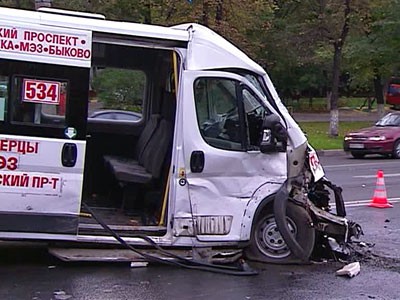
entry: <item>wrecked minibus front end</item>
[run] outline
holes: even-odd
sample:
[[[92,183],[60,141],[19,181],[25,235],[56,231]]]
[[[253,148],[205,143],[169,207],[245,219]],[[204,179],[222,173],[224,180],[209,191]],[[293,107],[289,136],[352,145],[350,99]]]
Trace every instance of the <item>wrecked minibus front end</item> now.
[[[304,134],[281,101],[268,75],[262,68],[231,44],[208,29],[194,24],[188,24],[175,27],[188,30],[191,38],[186,55],[186,72],[207,71],[204,76],[213,76],[211,71],[217,70],[241,75],[243,83],[251,85],[254,94],[266,110],[258,127],[260,140],[257,146],[246,150],[248,154],[259,150],[264,156],[258,156],[258,163],[263,164],[263,160],[268,162],[270,167],[261,168],[253,167],[251,175],[252,179],[247,186],[251,185],[251,195],[246,194],[243,190],[237,191],[242,199],[248,197],[241,225],[241,239],[250,240],[245,252],[248,258],[262,262],[277,263],[307,262],[314,253],[322,249],[348,253],[346,245],[354,237],[358,238],[362,231],[359,225],[347,219],[341,189],[327,179],[316,152],[309,144]],[[198,185],[197,179],[188,174],[188,184],[194,186]],[[336,207],[336,213],[331,210],[332,201]],[[265,180],[256,181],[263,175]],[[215,183],[212,179],[208,179],[210,184]],[[253,130],[250,123],[247,130]],[[206,186],[203,177],[202,188]],[[242,163],[242,169],[247,168]]]

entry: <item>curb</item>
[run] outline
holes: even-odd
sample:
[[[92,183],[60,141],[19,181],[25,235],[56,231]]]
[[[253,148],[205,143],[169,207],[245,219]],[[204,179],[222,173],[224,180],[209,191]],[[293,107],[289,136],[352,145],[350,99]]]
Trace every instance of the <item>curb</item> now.
[[[316,150],[318,156],[330,157],[337,156],[345,156],[348,154],[342,149],[336,149],[332,150]]]

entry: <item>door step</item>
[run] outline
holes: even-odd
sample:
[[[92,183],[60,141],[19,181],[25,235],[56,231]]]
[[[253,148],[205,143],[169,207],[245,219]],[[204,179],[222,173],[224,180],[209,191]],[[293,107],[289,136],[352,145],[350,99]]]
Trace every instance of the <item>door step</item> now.
[[[63,261],[68,262],[144,262],[148,261],[141,255],[130,250],[126,249],[103,249],[81,248],[49,248],[49,253],[54,256]],[[162,259],[169,260],[172,258],[165,255],[161,255],[159,252],[142,249],[138,250],[145,253]],[[191,259],[191,250],[186,250],[188,251],[182,250],[178,251],[174,250],[169,252]]]
[[[85,248],[49,248],[48,252],[52,255],[65,262],[115,262],[113,263],[121,262],[140,263],[149,261],[141,255],[130,250],[126,249],[107,249]],[[207,260],[210,262],[229,263],[237,260],[242,255],[242,251],[237,249],[233,250],[209,250],[206,255],[203,251],[198,250],[194,251],[192,249],[188,250],[165,250],[170,253],[189,259],[196,259]],[[176,260],[170,256],[160,253],[159,251],[146,249],[140,249],[141,252],[151,255],[164,260]]]

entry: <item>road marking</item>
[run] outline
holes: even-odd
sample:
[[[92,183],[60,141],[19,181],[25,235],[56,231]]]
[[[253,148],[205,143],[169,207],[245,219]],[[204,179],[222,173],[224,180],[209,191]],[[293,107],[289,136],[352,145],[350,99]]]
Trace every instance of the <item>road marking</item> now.
[[[344,202],[346,208],[349,207],[354,207],[365,206],[373,200],[370,199],[368,200],[364,200],[348,201]],[[387,198],[388,202],[393,203],[398,203],[400,202],[400,198]],[[331,205],[332,208],[335,208],[335,205]]]
[[[352,177],[354,178],[374,178],[376,177],[376,173],[375,175],[358,175]],[[384,177],[396,177],[400,176],[400,173],[394,173],[390,174],[384,174]]]
[[[370,163],[366,162],[364,163],[356,163],[352,164],[330,165],[322,165],[324,169],[325,168],[335,168],[348,167],[357,166],[374,165],[384,165],[388,164],[393,165],[393,162],[374,162]]]

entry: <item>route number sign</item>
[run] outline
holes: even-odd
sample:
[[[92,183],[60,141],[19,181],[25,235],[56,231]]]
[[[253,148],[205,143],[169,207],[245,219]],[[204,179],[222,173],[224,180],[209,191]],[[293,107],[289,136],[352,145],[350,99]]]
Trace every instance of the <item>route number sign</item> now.
[[[60,101],[60,91],[61,83],[56,81],[50,81],[27,79],[23,79],[23,92],[22,99],[24,102],[28,102],[44,104],[48,104],[59,105]]]

